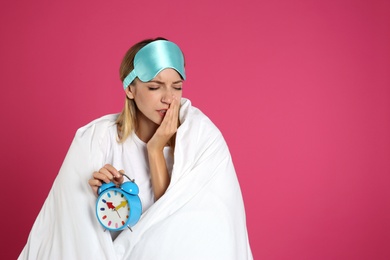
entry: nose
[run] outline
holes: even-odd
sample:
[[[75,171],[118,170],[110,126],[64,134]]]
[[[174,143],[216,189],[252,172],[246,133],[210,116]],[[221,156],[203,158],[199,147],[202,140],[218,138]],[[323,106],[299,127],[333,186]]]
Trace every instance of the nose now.
[[[173,97],[173,93],[170,91],[166,91],[163,95],[161,99],[161,102],[169,105],[172,103]]]
[[[169,105],[172,103],[172,97],[168,98],[170,97],[165,96],[163,98],[162,96],[161,102]]]

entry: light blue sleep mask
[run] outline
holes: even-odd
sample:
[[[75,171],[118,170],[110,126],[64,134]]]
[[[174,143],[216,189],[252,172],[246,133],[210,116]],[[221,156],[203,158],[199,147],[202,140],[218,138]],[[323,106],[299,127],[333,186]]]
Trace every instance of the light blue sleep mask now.
[[[185,80],[184,56],[179,47],[174,43],[169,41],[163,40],[158,40],[150,43],[145,46],[139,50],[135,56],[134,61],[134,68],[126,77],[123,81],[123,86],[125,90],[134,80],[137,76],[142,82],[147,82],[151,80],[156,77],[158,73],[167,68],[171,68],[176,70],[181,76]]]

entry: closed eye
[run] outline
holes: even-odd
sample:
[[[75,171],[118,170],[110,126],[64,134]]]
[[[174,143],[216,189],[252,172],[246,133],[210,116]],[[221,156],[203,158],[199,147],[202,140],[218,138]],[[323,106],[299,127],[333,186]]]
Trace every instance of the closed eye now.
[[[182,84],[177,84],[179,85],[173,85],[173,88],[176,90],[181,91],[182,89]]]
[[[157,86],[149,86],[148,89],[152,91],[157,90],[160,88]]]

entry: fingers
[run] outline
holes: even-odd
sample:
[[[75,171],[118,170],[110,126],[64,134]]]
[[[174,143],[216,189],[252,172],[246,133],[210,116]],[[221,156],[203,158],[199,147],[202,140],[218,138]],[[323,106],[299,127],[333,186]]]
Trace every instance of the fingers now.
[[[163,120],[160,126],[169,134],[172,134],[176,132],[178,123],[178,116],[179,112],[180,102],[174,95],[172,101],[172,102],[169,107]]]
[[[119,172],[119,171],[115,169],[112,165],[108,164],[106,164],[102,169],[101,167],[102,173],[103,173],[109,176],[115,177],[116,178],[120,178],[122,176]],[[112,179],[111,177],[110,180]]]
[[[102,185],[103,181],[104,183],[108,183],[112,182],[117,185],[119,185],[124,182],[123,181],[123,175],[118,171],[111,165],[109,164],[104,165],[99,171],[95,172],[92,174],[92,178],[88,182],[95,194],[97,194],[98,188]]]
[[[91,178],[88,182],[92,189],[95,195],[97,195],[98,188],[102,185],[101,181],[97,180],[92,178],[92,180]]]
[[[171,120],[172,125],[176,128],[177,128],[178,124],[179,111],[180,107],[180,100],[175,97],[174,96],[172,104],[170,105],[171,115],[172,117],[170,118]]]
[[[180,101],[177,97],[173,96],[172,98],[172,102],[169,107],[160,125],[153,136],[148,142],[147,146],[148,152],[158,151],[162,151],[169,141],[170,138],[176,133],[178,126],[178,118],[180,106]]]
[[[156,150],[160,151],[165,147],[171,137],[176,133],[178,125],[178,120],[179,102],[177,98],[173,97],[172,103],[170,105],[160,125],[153,136],[149,141],[147,146],[148,150]]]
[[[173,96],[173,100],[171,104],[170,105],[169,110],[171,111],[171,115],[175,118],[171,118],[177,120],[179,112],[180,102],[180,100],[175,96]]]
[[[119,178],[114,177],[112,181],[118,188],[121,184],[122,184],[124,180],[123,176],[122,176]]]
[[[102,182],[108,183],[112,181],[114,178],[113,172],[112,174],[107,168],[103,167],[98,171],[93,173],[93,178]]]

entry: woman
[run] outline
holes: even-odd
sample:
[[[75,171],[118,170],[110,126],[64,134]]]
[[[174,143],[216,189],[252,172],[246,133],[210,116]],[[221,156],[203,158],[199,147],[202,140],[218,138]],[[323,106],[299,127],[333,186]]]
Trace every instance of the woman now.
[[[120,72],[126,94],[126,101],[122,114],[104,116],[79,129],[47,199],[34,225],[20,259],[252,259],[246,228],[245,213],[240,189],[228,148],[220,132],[204,114],[192,106],[189,100],[182,98],[182,86],[185,79],[184,58],[180,49],[176,44],[161,38],[141,42],[133,46],[124,57]],[[94,214],[97,190],[104,183],[114,182],[118,185],[124,181],[123,172],[135,180],[139,187],[143,210],[141,218],[131,231],[126,229],[117,234],[110,234],[101,227]]]
[[[150,166],[143,169],[143,174],[142,179],[151,179],[153,194],[142,194],[144,210],[149,207],[151,202],[160,198],[168,187],[170,178],[171,167],[167,168],[166,160],[164,154],[164,149],[167,150],[169,141],[176,132],[179,121],[179,108],[182,95],[182,85],[185,78],[184,65],[184,58],[180,50],[177,45],[162,38],[158,38],[155,40],[146,40],[137,44],[130,49],[125,56],[122,62],[120,70],[120,78],[124,85],[126,96],[125,106],[117,121],[118,138],[120,143],[125,142],[128,136],[132,134],[132,138],[137,139],[144,143],[143,147],[138,147],[146,153],[148,158],[137,158]],[[161,66],[154,65],[156,68],[150,76],[142,81],[137,77],[133,77],[131,82],[125,79],[129,79],[130,73],[134,71],[134,54],[138,53],[137,60],[144,60],[151,57],[150,51],[155,51],[156,48],[166,48],[169,52],[163,52],[170,56],[164,59],[169,59],[173,54],[175,59],[164,65],[173,68],[167,68],[163,70]],[[97,172],[93,173],[93,178],[89,182],[96,194],[103,181],[107,183],[114,181],[118,184],[123,183],[123,176],[111,165],[107,164]],[[169,161],[172,161],[171,153],[166,153]],[[143,47],[148,44],[147,48],[142,49],[143,52],[137,52]],[[146,187],[140,191],[146,191],[151,188]],[[174,139],[169,143],[174,144]],[[145,205],[146,201],[150,202]],[[138,171],[138,176],[141,175]],[[131,156],[132,152],[128,155]]]

